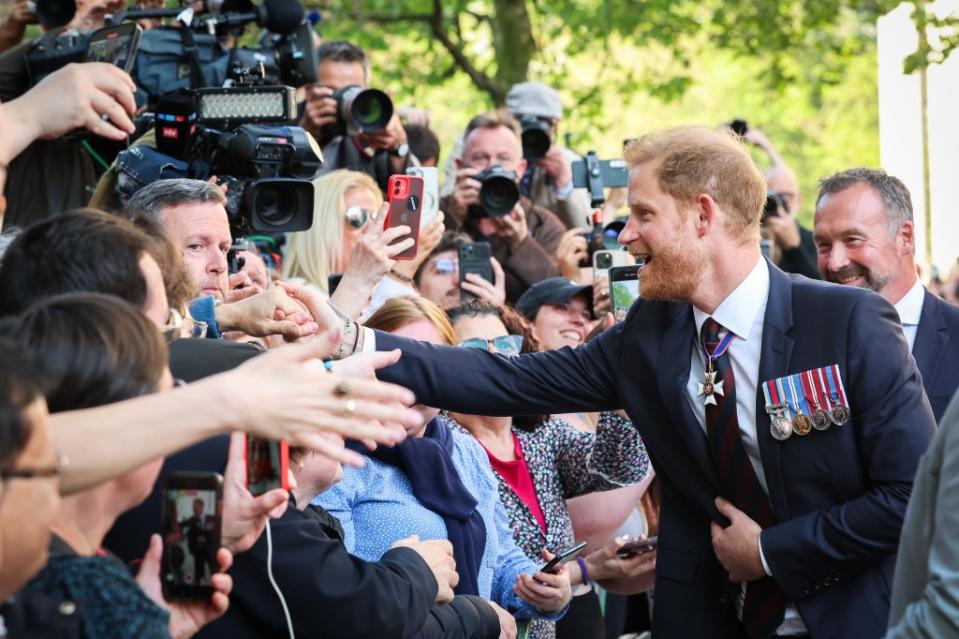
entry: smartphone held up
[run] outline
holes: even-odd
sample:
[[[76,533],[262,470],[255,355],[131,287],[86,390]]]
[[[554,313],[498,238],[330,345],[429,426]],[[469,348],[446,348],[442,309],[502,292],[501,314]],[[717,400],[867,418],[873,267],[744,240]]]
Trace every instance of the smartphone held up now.
[[[424,179],[418,176],[402,175],[393,175],[389,178],[387,192],[389,205],[387,217],[385,224],[386,228],[393,228],[399,226],[408,226],[411,230],[410,234],[397,238],[395,244],[412,237],[414,245],[393,257],[399,260],[411,260],[417,256],[419,232],[423,210]]]
[[[161,582],[164,598],[168,600],[209,600],[214,592],[212,577],[219,569],[215,556],[221,546],[222,500],[223,477],[217,473],[208,472],[204,473],[173,472],[166,478],[162,494],[162,518],[161,531],[163,543],[163,554],[161,564]]]

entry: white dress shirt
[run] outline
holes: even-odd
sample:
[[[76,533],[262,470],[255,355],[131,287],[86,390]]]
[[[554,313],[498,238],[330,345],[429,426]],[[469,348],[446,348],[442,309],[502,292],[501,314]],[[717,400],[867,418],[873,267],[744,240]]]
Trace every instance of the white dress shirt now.
[[[703,324],[710,317],[735,335],[727,351],[731,361],[735,383],[738,425],[745,450],[763,491],[769,494],[761,458],[756,425],[756,400],[760,380],[758,379],[766,308],[769,294],[769,272],[766,260],[760,257],[754,267],[741,284],[719,305],[711,316],[693,306],[696,338],[691,355],[691,366],[686,388],[686,397],[701,427],[706,431],[704,397],[697,395],[698,384],[702,382],[705,372],[705,357],[700,338]],[[783,624],[777,629],[777,634],[784,635],[803,634],[807,631],[794,605],[788,605],[786,610]],[[766,573],[772,575],[763,554],[760,540],[759,552]],[[740,613],[744,599],[746,583],[744,584],[737,607]]]
[[[921,316],[925,293],[925,289],[918,277],[910,289],[894,306],[899,316],[903,332],[908,342],[911,351],[914,345]]]

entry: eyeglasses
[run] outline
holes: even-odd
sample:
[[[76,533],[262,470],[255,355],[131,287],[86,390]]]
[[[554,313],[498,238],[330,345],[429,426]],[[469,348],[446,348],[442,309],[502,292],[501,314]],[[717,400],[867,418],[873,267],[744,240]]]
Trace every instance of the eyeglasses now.
[[[495,348],[495,352],[510,357],[520,355],[524,337],[516,335],[503,335],[491,339],[477,338],[470,338],[459,343],[458,346],[468,348],[492,351],[491,346]]]
[[[58,466],[53,468],[39,469],[30,469],[8,470],[0,471],[0,478],[5,479],[12,479],[10,478],[23,479],[48,478],[57,477],[61,474],[61,468]]]
[[[185,318],[175,309],[171,308],[168,320],[166,324],[160,328],[162,334],[165,340],[168,344],[182,337],[190,337],[197,338],[206,337],[208,328],[207,323],[189,318]]]
[[[372,219],[374,213],[370,210],[362,207],[352,206],[347,209],[345,213],[345,217],[348,224],[355,229],[360,229],[364,227],[368,220]]]
[[[454,259],[438,259],[433,262],[432,266],[433,274],[442,275],[450,274],[458,270],[458,260]]]

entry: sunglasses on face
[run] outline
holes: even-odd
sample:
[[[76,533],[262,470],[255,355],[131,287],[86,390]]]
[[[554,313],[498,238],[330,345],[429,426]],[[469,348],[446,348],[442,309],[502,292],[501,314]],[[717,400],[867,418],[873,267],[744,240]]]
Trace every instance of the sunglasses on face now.
[[[451,274],[458,269],[458,260],[454,259],[438,259],[433,262],[432,269],[434,274],[441,275]]]
[[[373,218],[373,213],[371,210],[361,207],[354,206],[348,208],[345,213],[345,217],[347,222],[352,228],[359,229],[363,228],[369,220]]]
[[[506,356],[515,356],[520,354],[523,342],[523,337],[516,335],[503,335],[491,339],[477,338],[470,338],[459,343],[458,346],[468,348],[493,351]]]

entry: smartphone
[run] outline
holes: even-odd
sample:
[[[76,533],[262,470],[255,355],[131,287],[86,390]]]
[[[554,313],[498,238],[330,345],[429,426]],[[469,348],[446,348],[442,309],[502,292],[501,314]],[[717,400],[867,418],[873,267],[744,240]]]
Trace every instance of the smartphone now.
[[[459,280],[461,285],[460,298],[465,300],[475,296],[462,288],[462,284],[466,279],[466,274],[475,273],[492,283],[494,280],[491,262],[491,246],[488,242],[465,243],[458,249],[459,273]]]
[[[558,567],[572,560],[587,546],[587,542],[581,542],[569,548],[560,551],[556,553],[555,557],[545,564],[540,570],[540,572],[554,573]]]
[[[105,27],[94,31],[90,38],[83,62],[103,62],[112,64],[129,73],[134,65],[143,29],[134,22],[125,22],[118,25]]]
[[[626,557],[647,552],[656,548],[658,541],[658,537],[654,536],[649,538],[633,538],[625,544],[617,551],[617,556]]]
[[[211,580],[213,574],[218,572],[216,554],[221,545],[222,493],[223,479],[220,474],[211,472],[194,473],[190,472],[174,472],[167,476],[163,486],[161,532],[163,539],[163,554],[161,566],[161,582],[164,598],[168,600],[196,600],[209,601],[214,592]]]
[[[638,277],[639,265],[613,267],[609,271],[610,292],[612,309],[615,321],[618,323],[624,320],[631,306],[639,297],[639,284]]]
[[[413,246],[393,257],[400,260],[407,260],[416,258],[418,246],[418,240],[423,204],[424,181],[422,177],[403,175],[393,175],[389,178],[387,191],[389,204],[386,223],[386,228],[392,228],[398,226],[408,226],[412,229],[410,234],[397,238],[394,244],[402,241],[412,236],[414,242]]]
[[[436,217],[439,211],[439,188],[438,169],[435,167],[408,167],[406,171],[407,175],[419,177],[423,179],[424,186],[423,191],[423,196],[422,211],[420,225],[429,225]]]
[[[627,252],[620,250],[598,250],[593,255],[593,276],[594,282],[601,276],[606,276],[611,268],[618,266],[623,266],[627,265]]]
[[[247,487],[253,496],[258,496],[277,488],[289,490],[289,446],[287,441],[262,438],[245,434],[245,457],[247,476]]]

